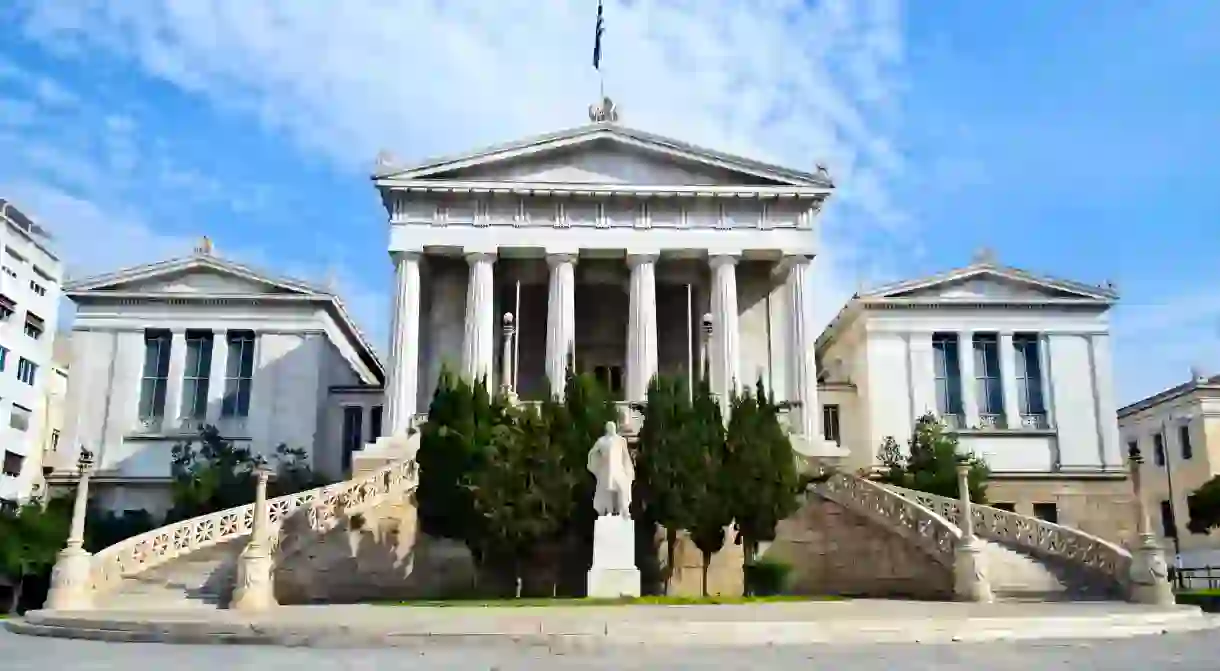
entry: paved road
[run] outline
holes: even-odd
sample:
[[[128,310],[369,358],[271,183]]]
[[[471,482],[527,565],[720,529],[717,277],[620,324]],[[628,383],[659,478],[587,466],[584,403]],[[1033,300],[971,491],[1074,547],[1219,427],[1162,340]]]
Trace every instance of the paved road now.
[[[1161,670],[1214,671],[1220,658],[1220,638],[1213,632],[1142,637],[1115,641],[948,645],[879,645],[863,647],[809,647],[724,651],[700,650],[676,651],[622,650],[613,653],[550,655],[543,651],[479,648],[459,650],[432,648],[422,651],[403,649],[354,650],[162,645],[158,644],[112,644],[23,637],[0,631],[0,667],[7,671],[49,671],[165,669],[176,671],[244,671],[298,671],[315,668],[380,671],[407,669],[415,671],[555,671],[562,669],[732,671],[755,668],[775,670],[825,668],[841,671],[956,670],[987,671],[1072,669],[1076,670],[1137,671]]]

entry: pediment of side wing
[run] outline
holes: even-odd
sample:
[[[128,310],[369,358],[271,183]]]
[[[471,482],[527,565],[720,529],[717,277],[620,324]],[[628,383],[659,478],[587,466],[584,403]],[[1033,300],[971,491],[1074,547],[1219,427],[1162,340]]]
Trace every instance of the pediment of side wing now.
[[[1105,288],[1041,278],[999,270],[979,270],[920,281],[907,282],[882,288],[875,292],[871,292],[867,297],[877,299],[905,299],[914,300],[979,301],[983,302],[1061,300],[1108,302],[1114,299],[1113,292]]]
[[[65,288],[68,293],[112,292],[117,293],[259,295],[307,295],[316,293],[303,283],[268,276],[245,267],[216,259],[204,257],[180,260],[129,269],[102,276],[71,282]]]
[[[655,185],[733,185],[832,188],[827,174],[809,174],[697,147],[675,140],[615,126],[595,125],[588,127],[451,158],[431,161],[409,169],[386,171],[378,175],[378,179],[480,181],[535,183],[581,183]]]

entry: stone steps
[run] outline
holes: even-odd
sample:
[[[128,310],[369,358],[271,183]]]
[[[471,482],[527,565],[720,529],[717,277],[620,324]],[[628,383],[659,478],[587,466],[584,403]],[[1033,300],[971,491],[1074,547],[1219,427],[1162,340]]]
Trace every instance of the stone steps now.
[[[242,538],[221,543],[172,560],[136,576],[123,579],[115,589],[96,600],[99,608],[127,610],[156,610],[203,607],[212,608],[225,605],[234,585],[237,556],[245,546],[246,539]]]
[[[987,573],[994,594],[1000,599],[1016,601],[1092,601],[1117,599],[1121,598],[1098,586],[1097,582],[1077,567],[1062,565],[1035,557],[1021,550],[993,541],[983,540]]]

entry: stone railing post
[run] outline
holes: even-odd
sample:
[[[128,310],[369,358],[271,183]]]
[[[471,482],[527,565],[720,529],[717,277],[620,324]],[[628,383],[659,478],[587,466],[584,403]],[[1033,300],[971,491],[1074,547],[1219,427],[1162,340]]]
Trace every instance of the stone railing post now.
[[[1139,544],[1132,554],[1132,560],[1130,570],[1130,589],[1129,598],[1132,602],[1167,606],[1177,603],[1168,579],[1168,567],[1161,547],[1152,531],[1147,505],[1142,490],[1141,467],[1143,459],[1137,446],[1133,446],[1129,452],[1129,465],[1134,497],[1134,506]]]
[[[512,402],[516,402],[516,391],[513,384],[513,358],[514,340],[516,336],[516,327],[513,312],[506,312],[502,317],[502,347],[500,381],[499,387],[502,393]]]
[[[91,554],[84,549],[84,535],[87,510],[89,482],[93,463],[93,453],[82,447],[77,464],[80,476],[76,490],[69,534],[65,546],[58,555],[52,570],[51,582],[45,607],[50,610],[65,611],[90,610],[93,604],[93,588],[91,572]]]
[[[958,524],[961,534],[961,538],[954,550],[954,594],[958,600],[988,603],[995,601],[987,575],[985,561],[983,555],[983,545],[974,534],[973,514],[968,480],[970,465],[964,458],[957,466],[960,501]]]
[[[275,598],[272,577],[273,559],[265,541],[268,523],[268,510],[266,493],[269,471],[263,467],[257,469],[257,485],[250,541],[240,555],[238,562],[237,581],[231,604],[231,609],[245,611],[263,611],[278,605]]]

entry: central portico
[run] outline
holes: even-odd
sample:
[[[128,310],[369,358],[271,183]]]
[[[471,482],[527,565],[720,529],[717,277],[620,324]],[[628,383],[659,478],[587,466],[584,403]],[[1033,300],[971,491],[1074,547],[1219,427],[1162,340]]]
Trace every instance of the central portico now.
[[[809,266],[817,252],[817,215],[834,188],[826,172],[804,173],[724,154],[603,121],[565,131],[404,168],[382,157],[375,179],[391,221],[390,252],[396,269],[385,424],[386,436],[403,436],[426,407],[443,365],[494,386],[511,387],[523,401],[563,395],[564,371],[570,356],[580,370],[593,371],[624,401],[643,401],[649,380],[656,374],[693,375],[707,358],[713,390],[727,400],[735,387],[763,380],[778,398],[800,403],[789,415],[796,448],[811,456],[839,456],[839,447],[823,440],[818,400]],[[705,315],[710,315],[710,336],[704,338]]]

